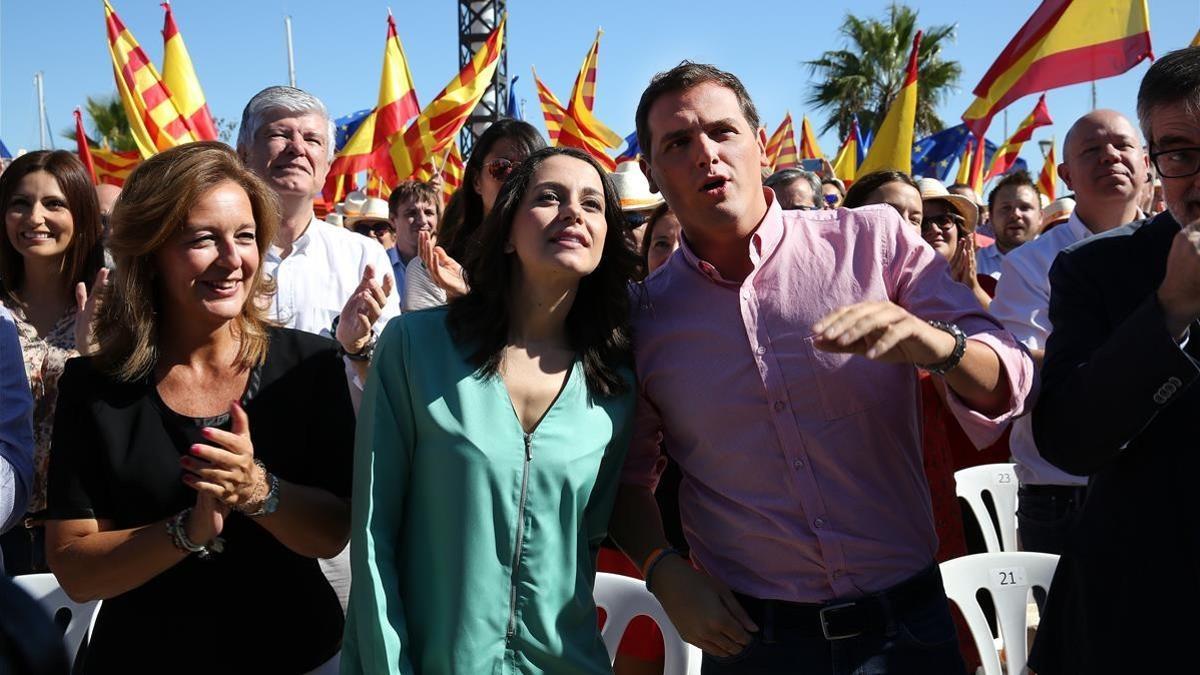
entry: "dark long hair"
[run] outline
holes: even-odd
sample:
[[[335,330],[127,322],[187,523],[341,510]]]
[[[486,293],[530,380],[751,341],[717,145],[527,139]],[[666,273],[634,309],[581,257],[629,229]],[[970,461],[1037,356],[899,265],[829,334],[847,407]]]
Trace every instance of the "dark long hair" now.
[[[71,293],[79,282],[84,282],[90,290],[91,284],[104,259],[100,243],[102,230],[99,207],[94,187],[85,167],[75,155],[65,150],[49,151],[28,152],[16,159],[0,176],[0,212],[6,215],[17,187],[25,176],[42,170],[53,176],[64,196],[73,221],[73,234],[66,251],[63,266],[64,293]],[[7,236],[0,236],[0,287],[10,302],[21,304],[15,293],[24,283],[24,260]]]
[[[484,206],[481,197],[474,186],[483,168],[483,162],[495,143],[502,139],[508,139],[528,155],[546,147],[546,143],[536,128],[526,122],[505,117],[489,126],[474,145],[466,163],[461,184],[449,201],[438,229],[438,243],[454,260],[461,260],[484,217]]]
[[[566,320],[566,331],[570,347],[580,355],[590,395],[597,397],[608,397],[625,392],[629,387],[617,370],[631,363],[629,332],[629,284],[637,265],[637,256],[627,243],[627,228],[615,189],[602,167],[588,155],[574,148],[554,147],[539,150],[530,155],[506,181],[489,216],[485,219],[462,261],[470,292],[449,302],[447,322],[455,342],[471,349],[470,360],[486,378],[498,373],[504,348],[508,343],[512,307],[511,286],[514,274],[515,256],[505,252],[514,219],[537,167],[550,156],[566,156],[586,162],[599,174],[603,186],[607,232],[599,266],[580,281],[576,297]]]
[[[900,182],[920,191],[919,187],[909,174],[893,170],[882,170],[867,174],[855,181],[847,191],[843,200],[842,206],[846,208],[857,208],[867,204],[867,200],[875,190],[889,183]]]

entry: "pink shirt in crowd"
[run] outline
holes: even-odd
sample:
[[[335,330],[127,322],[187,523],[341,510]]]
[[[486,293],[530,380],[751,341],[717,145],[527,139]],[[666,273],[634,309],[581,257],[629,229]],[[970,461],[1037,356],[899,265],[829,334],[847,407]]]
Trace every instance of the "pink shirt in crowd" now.
[[[1028,353],[979,306],[969,289],[951,279],[947,265],[890,206],[817,211],[782,211],[765,189],[771,207],[751,240],[752,273],[741,284],[724,280],[712,265],[697,258],[686,244],[634,294],[634,343],[639,385],[639,406],[634,436],[622,481],[647,487],[657,484],[660,437],[684,474],[680,490],[681,517],[695,563],[736,591],[760,598],[816,603],[883,590],[930,566],[937,546],[928,490],[922,467],[918,372],[913,366],[873,362],[863,357],[827,353],[814,348],[812,325],[832,310],[858,302],[892,300],[920,318],[952,322],[999,355],[1013,392],[1005,413],[993,419],[973,411],[951,393],[950,408],[978,448],[993,443],[1011,418],[1021,413],[1035,376]]]

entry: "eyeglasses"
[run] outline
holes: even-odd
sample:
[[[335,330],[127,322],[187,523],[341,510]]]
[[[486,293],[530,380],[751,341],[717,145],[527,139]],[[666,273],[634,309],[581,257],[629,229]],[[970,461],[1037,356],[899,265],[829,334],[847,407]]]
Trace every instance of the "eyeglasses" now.
[[[368,222],[360,222],[354,226],[354,231],[365,236],[374,236],[379,237],[386,233],[395,231],[389,223],[382,221],[370,221]]]
[[[487,161],[484,165],[484,167],[493,179],[501,182],[505,180],[518,168],[520,163],[504,158],[497,158]]]
[[[1184,178],[1200,173],[1200,147],[1184,147],[1150,153],[1150,158],[1160,176],[1166,178]]]
[[[944,213],[923,217],[921,224],[921,233],[924,234],[931,232],[935,226],[944,232],[948,232],[953,229],[962,227],[965,221],[961,216],[949,213]]]

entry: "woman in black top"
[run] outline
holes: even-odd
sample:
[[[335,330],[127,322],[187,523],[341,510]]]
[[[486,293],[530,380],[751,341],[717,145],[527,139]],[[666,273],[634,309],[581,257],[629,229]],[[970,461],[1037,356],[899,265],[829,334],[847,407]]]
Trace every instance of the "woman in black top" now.
[[[273,193],[219,143],[194,143],[163,152],[142,163],[131,176],[114,211],[111,245],[117,267],[97,318],[98,355],[69,361],[61,382],[49,480],[48,560],[65,591],[76,600],[104,599],[84,664],[87,672],[213,672],[292,673],[336,669],[343,619],[340,607],[315,558],[335,556],[347,542],[354,420],[342,362],[331,340],[265,324],[263,313],[272,285],[258,266],[279,224]]]

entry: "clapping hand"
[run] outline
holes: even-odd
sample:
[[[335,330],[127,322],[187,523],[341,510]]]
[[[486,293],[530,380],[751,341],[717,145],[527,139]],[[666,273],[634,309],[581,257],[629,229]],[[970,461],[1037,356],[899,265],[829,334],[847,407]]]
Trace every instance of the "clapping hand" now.
[[[385,275],[381,283],[375,280],[375,271],[372,265],[366,265],[359,285],[344,306],[338,321],[336,338],[348,354],[358,354],[369,343],[372,333],[372,327],[381,315],[394,286],[392,275]]]
[[[226,514],[231,509],[254,512],[268,493],[266,472],[255,462],[254,449],[250,436],[248,416],[239,403],[232,401],[230,410],[232,426],[230,432],[207,426],[200,431],[203,437],[214,445],[196,444],[189,449],[189,455],[179,458],[184,472],[183,482],[203,496],[211,497]]]
[[[448,299],[463,296],[469,291],[463,275],[463,269],[460,264],[448,255],[442,247],[436,245],[436,235],[423,231],[419,233],[418,244],[419,254],[426,267],[433,282],[445,291]]]
[[[85,285],[82,281],[77,284],[75,289],[76,311],[74,334],[76,349],[80,354],[86,356],[94,353],[98,347],[93,340],[93,335],[92,331],[99,306],[102,293],[107,286],[109,271],[105,268],[101,268],[96,275],[90,296]]]

